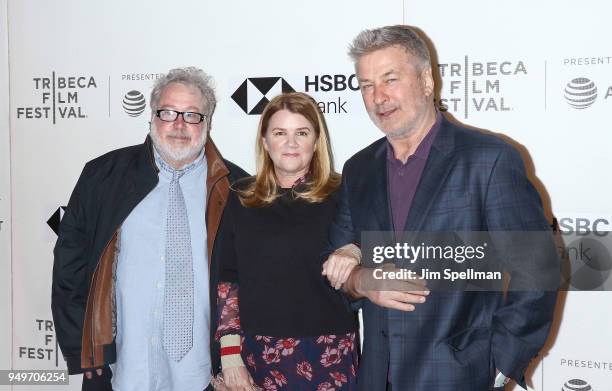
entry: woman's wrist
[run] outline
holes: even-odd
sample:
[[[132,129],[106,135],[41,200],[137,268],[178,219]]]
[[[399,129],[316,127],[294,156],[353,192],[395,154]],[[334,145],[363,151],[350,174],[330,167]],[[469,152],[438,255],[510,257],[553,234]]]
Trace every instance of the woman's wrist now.
[[[222,369],[245,366],[240,354],[241,350],[241,343],[240,345],[241,336],[237,334],[228,334],[230,335],[225,335],[220,338],[221,352],[220,350],[221,360],[221,365]]]

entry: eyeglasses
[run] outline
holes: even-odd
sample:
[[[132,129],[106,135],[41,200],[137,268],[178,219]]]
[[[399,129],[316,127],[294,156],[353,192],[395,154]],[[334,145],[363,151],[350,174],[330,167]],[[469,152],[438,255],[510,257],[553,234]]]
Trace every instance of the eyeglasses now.
[[[200,113],[194,112],[182,112],[174,110],[162,109],[156,111],[156,116],[161,120],[167,122],[174,122],[180,114],[184,122],[191,124],[198,124],[202,122],[206,117],[206,115]]]

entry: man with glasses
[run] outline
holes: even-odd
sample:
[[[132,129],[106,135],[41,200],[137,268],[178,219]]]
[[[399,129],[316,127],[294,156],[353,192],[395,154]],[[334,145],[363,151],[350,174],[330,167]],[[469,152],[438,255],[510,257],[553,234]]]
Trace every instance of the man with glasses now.
[[[150,98],[151,112],[150,133],[143,144],[113,151],[87,163],[76,185],[62,220],[55,250],[52,296],[52,308],[57,337],[70,374],[84,373],[83,390],[210,390],[211,373],[218,363],[218,352],[213,345],[211,321],[216,296],[211,295],[209,286],[216,287],[215,237],[231,183],[247,173],[222,158],[208,134],[216,101],[209,77],[198,68],[175,68],[156,82]]]

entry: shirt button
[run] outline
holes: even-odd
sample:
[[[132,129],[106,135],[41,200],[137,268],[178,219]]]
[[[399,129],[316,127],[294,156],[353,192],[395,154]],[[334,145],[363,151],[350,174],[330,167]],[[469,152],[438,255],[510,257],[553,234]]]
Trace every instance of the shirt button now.
[[[155,345],[156,340],[155,337],[151,337],[150,340],[151,345]]]
[[[163,286],[161,282],[157,282],[156,287],[159,289],[161,289]]]
[[[162,262],[165,261],[165,257],[163,256],[160,257],[160,258]]]

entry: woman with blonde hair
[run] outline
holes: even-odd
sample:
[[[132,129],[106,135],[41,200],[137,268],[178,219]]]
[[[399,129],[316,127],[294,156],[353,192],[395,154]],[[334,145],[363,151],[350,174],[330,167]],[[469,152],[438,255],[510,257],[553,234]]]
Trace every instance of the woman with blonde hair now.
[[[219,322],[216,336],[220,340],[222,371],[225,386],[233,391],[254,390],[306,390],[311,391],[354,390],[357,363],[356,318],[344,297],[321,275],[322,255],[326,244],[328,227],[335,215],[340,177],[334,170],[330,144],[325,121],[315,101],[305,93],[288,93],[277,96],[268,103],[261,116],[256,144],[257,171],[255,176],[237,184],[228,201],[217,238],[223,253],[219,272],[218,301]],[[354,264],[345,264],[336,269],[337,276],[348,275]]]

